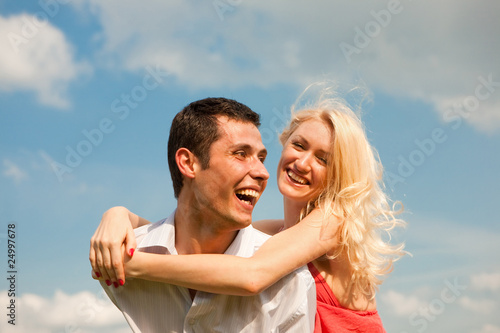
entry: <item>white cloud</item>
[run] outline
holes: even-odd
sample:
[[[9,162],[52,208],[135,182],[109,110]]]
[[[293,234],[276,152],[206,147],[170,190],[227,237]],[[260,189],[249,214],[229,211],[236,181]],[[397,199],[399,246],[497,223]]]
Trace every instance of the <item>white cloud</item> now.
[[[484,290],[495,291],[500,290],[500,273],[482,273],[480,274],[476,274],[471,277],[471,287],[476,290]]]
[[[14,163],[8,159],[4,159],[3,161],[4,167],[3,175],[8,178],[12,178],[15,182],[19,182],[28,178],[28,175],[23,171]]]
[[[60,108],[68,108],[70,103],[66,95],[68,84],[84,73],[89,71],[88,64],[75,62],[72,48],[66,39],[62,31],[50,24],[47,20],[43,21],[40,15],[19,14],[14,16],[6,17],[0,16],[0,67],[0,91],[8,92],[17,91],[34,91],[37,95],[38,101],[43,104]]]
[[[473,299],[469,297],[465,296],[459,299],[459,304],[466,309],[475,312],[483,314],[486,314],[491,313],[496,305],[496,302],[493,301],[488,299]]]
[[[500,333],[500,327],[493,325],[489,324],[485,324],[482,328],[482,329],[477,331],[473,331],[473,333]]]
[[[51,299],[33,294],[24,294],[15,298],[16,311],[16,332],[24,333],[33,332],[45,333],[68,330],[68,331],[89,332],[130,332],[125,320],[120,311],[112,304],[103,291],[96,294],[87,291],[83,291],[73,295],[69,295],[61,291],[56,291]],[[9,298],[6,290],[0,292],[0,304],[10,304],[10,300],[14,298]],[[0,331],[4,332],[13,327],[5,320],[0,321]]]
[[[217,8],[212,1],[197,3],[178,1],[167,2],[154,0],[130,3],[125,7],[118,1],[81,0],[75,4],[82,12],[88,8],[99,16],[103,29],[98,39],[104,42],[101,59],[112,66],[120,66],[136,71],[147,65],[160,65],[184,84],[193,88],[239,86],[267,86],[275,84],[295,84],[301,87],[327,74],[341,81],[352,80],[354,76],[361,76],[372,89],[407,98],[417,98],[434,105],[441,115],[448,110],[440,107],[445,101],[475,94],[478,77],[492,74],[495,82],[500,81],[500,66],[496,58],[500,48],[495,32],[500,29],[500,23],[494,16],[500,9],[500,2],[476,2],[447,0],[433,3],[404,1],[396,8],[388,8],[388,1],[374,1],[366,3],[319,1],[314,3],[285,1],[246,1]],[[466,120],[482,131],[492,132],[500,128],[500,91],[496,91]],[[348,44],[356,48],[356,52],[346,57],[340,46]],[[133,18],[135,25],[128,24]]]
[[[274,3],[262,2],[243,2],[232,11],[224,13],[224,21],[220,20],[216,10],[211,2],[194,3],[182,1],[148,1],[133,3],[119,11],[115,11],[119,1],[100,2],[91,0],[81,1],[77,4],[81,11],[87,3],[101,19],[103,30],[99,39],[104,41],[103,58],[113,65],[118,64],[130,70],[140,69],[147,65],[159,65],[177,77],[180,82],[194,88],[250,85],[265,86],[280,83],[296,83],[303,84],[310,81],[312,77],[337,70],[340,66],[331,66],[337,63],[344,65],[344,60],[334,56],[333,52],[340,40],[338,34],[330,34],[331,26],[335,21],[335,29],[340,28],[345,32],[346,28],[337,23],[350,21],[328,3],[324,3],[327,8],[321,11],[316,6],[298,2],[291,6],[289,2],[279,1]],[[297,16],[315,16],[314,20],[305,25],[297,25]],[[329,51],[316,52],[318,42]],[[131,25],[127,23],[132,16],[137,24]],[[346,4],[346,9],[352,12],[353,5]],[[332,12],[336,17],[331,20]],[[318,35],[311,39],[312,34]]]
[[[478,108],[476,112],[472,112],[469,121],[480,130],[488,133],[492,133],[497,131],[500,127],[500,99],[493,100],[484,102],[482,106]]]
[[[419,308],[425,306],[425,302],[424,302],[414,295],[405,295],[401,293],[397,292],[393,290],[389,290],[389,291],[381,293],[379,297],[385,304],[395,315],[400,316],[407,316],[415,312]]]
[[[393,17],[392,22],[377,35],[373,37],[371,45],[365,48],[357,58],[355,64],[361,67],[361,71],[370,85],[394,95],[416,98],[433,105],[442,117],[452,109],[454,115],[458,115],[481,131],[492,132],[500,128],[500,113],[498,107],[500,100],[500,66],[493,52],[500,52],[500,45],[495,37],[500,25],[498,21],[493,19],[494,13],[500,9],[499,4],[494,2],[471,3],[466,1],[455,1],[448,0],[431,3],[402,1],[402,11]],[[488,93],[486,98],[479,100],[479,105],[463,115],[458,112],[456,105],[444,105],[446,101],[453,100],[460,103],[460,109],[466,108],[467,98],[476,96],[476,88],[481,84],[480,77],[486,78],[491,75],[494,83],[488,86],[491,91],[482,91]]]

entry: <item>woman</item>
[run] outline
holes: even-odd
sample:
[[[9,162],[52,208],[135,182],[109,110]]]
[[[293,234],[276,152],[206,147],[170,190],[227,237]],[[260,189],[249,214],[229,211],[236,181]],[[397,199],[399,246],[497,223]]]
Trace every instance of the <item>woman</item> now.
[[[127,276],[170,283],[198,290],[224,294],[247,295],[258,293],[299,267],[307,264],[316,282],[318,304],[317,309],[315,332],[385,332],[376,310],[375,293],[382,277],[391,270],[393,262],[403,254],[403,245],[392,246],[381,236],[404,222],[394,217],[396,213],[388,204],[388,200],[381,188],[382,167],[367,140],[360,120],[344,103],[336,99],[323,99],[315,105],[293,113],[292,121],[280,136],[283,149],[278,168],[278,187],[284,198],[284,220],[263,221],[255,223],[255,227],[273,236],[250,258],[242,258],[225,255],[158,256],[139,252],[125,256],[125,270]],[[126,238],[122,220],[128,218],[134,228],[148,222],[122,208],[115,208],[106,213],[92,240],[90,258],[97,277],[112,278],[116,286],[123,283],[124,277],[120,267],[116,270],[96,265],[106,256],[118,257],[117,247],[108,245],[109,239],[134,244],[129,230]]]

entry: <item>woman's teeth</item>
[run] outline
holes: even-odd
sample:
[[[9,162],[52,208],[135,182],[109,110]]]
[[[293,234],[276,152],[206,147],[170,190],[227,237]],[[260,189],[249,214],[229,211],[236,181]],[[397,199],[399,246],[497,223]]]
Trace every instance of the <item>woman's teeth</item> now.
[[[297,175],[290,170],[287,173],[290,178],[294,181],[299,183],[303,185],[307,184],[309,182],[306,179]]]

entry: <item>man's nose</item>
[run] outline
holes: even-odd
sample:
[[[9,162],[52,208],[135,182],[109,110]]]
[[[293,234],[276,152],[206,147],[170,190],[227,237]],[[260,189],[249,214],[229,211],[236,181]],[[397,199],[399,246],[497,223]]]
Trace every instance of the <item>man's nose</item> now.
[[[253,163],[252,168],[250,174],[254,179],[260,179],[266,181],[269,179],[269,174],[262,161],[258,160],[257,159],[255,163]]]

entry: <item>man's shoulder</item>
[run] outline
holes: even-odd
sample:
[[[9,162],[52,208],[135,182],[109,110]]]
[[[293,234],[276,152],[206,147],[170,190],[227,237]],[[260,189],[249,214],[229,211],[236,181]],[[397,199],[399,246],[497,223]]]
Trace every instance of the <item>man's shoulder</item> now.
[[[238,232],[243,233],[243,237],[248,240],[249,244],[247,245],[252,247],[252,254],[258,250],[262,244],[264,244],[271,236],[268,235],[256,229],[250,225],[250,226],[240,230],[241,231]]]
[[[136,248],[157,247],[161,247],[167,249],[169,254],[170,253],[176,254],[175,247],[174,213],[172,213],[169,217],[165,218],[154,223],[148,224],[135,229],[134,230],[135,235],[138,247]],[[165,252],[162,249],[161,253]]]
[[[157,231],[159,229],[169,228],[173,228],[174,224],[175,210],[169,216],[160,220],[156,222],[144,225],[135,229],[134,230],[136,237]]]
[[[137,237],[154,231],[163,225],[164,225],[168,218],[164,218],[156,222],[144,225],[134,229],[135,236]]]
[[[262,242],[262,243],[268,240],[271,236],[255,228],[251,225],[241,230],[244,230],[252,235],[256,243],[257,242]]]

